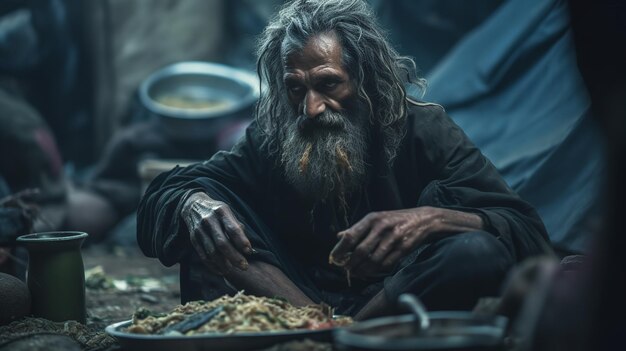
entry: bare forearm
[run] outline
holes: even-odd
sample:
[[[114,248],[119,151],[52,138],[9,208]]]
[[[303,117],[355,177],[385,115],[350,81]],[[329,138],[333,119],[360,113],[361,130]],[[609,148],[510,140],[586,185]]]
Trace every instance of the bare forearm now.
[[[301,291],[281,270],[276,267],[266,263],[257,261],[251,261],[246,271],[235,269],[225,276],[228,281],[238,289],[243,289],[252,294],[262,296],[270,297],[279,296],[285,298],[292,304],[298,306],[303,306],[315,303]]]
[[[434,232],[455,232],[453,233],[472,231],[480,230],[484,229],[484,224],[482,218],[476,214],[440,208],[438,208],[434,223],[432,230]]]

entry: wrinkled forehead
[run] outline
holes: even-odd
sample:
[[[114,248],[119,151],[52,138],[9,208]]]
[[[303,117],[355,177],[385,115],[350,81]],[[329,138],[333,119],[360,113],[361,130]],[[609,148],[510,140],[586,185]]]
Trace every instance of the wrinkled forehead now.
[[[316,66],[329,64],[336,65],[342,65],[342,46],[337,34],[333,31],[316,34],[311,36],[304,42],[296,40],[288,36],[284,39],[281,47],[281,51],[283,66],[288,69],[293,68],[297,66],[302,69],[308,69]]]

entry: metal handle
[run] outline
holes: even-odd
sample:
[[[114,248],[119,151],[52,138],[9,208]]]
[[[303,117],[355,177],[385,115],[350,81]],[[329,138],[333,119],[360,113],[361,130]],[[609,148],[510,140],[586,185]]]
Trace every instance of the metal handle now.
[[[414,314],[416,318],[416,323],[419,327],[420,330],[427,330],[430,326],[430,321],[428,315],[424,306],[417,297],[411,294],[403,294],[399,296],[398,301],[399,305],[406,308]]]

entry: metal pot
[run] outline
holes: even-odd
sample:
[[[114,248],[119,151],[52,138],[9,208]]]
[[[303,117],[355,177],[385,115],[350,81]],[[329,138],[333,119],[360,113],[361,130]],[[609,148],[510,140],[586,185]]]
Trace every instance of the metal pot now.
[[[356,324],[351,327],[337,330],[334,336],[336,344],[339,350],[405,350],[471,351],[503,350],[507,318],[503,316],[479,316],[467,311],[444,311],[427,313],[423,306],[415,296],[406,294],[400,296],[399,303],[412,310],[413,314],[373,319]]]
[[[258,79],[254,73],[220,64],[205,62],[190,61],[173,64],[160,69],[148,77],[140,86],[139,95],[141,103],[156,117],[164,133],[173,139],[194,141],[199,139],[216,138],[223,129],[246,120],[251,120],[255,103],[258,99],[260,87]]]

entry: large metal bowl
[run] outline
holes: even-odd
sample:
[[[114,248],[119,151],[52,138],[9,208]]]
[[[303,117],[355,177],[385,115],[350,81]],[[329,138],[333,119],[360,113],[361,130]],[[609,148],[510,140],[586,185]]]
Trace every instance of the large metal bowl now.
[[[177,63],[165,67],[152,74],[141,84],[139,92],[141,102],[152,114],[156,115],[163,128],[164,132],[171,137],[178,139],[194,140],[208,138],[214,138],[225,128],[235,123],[252,119],[254,106],[259,96],[259,81],[254,73],[225,65],[207,62],[190,61]]]
[[[414,315],[406,315],[378,318],[354,324],[353,326],[343,329],[337,329],[334,333],[335,343],[339,351],[406,351],[410,350],[447,351],[500,351],[504,349],[504,340],[506,327],[508,320],[503,316],[478,316],[466,311],[440,311],[428,313],[430,324],[430,328],[421,331]]]

